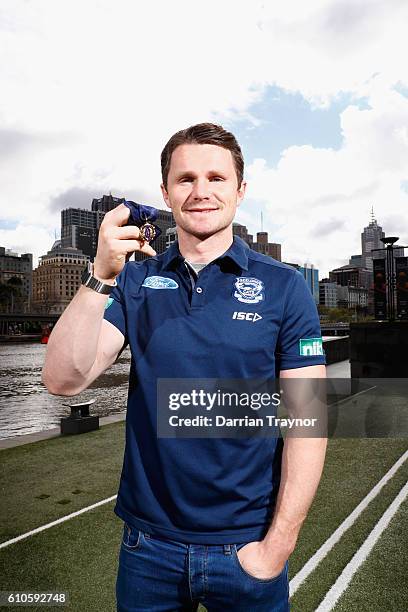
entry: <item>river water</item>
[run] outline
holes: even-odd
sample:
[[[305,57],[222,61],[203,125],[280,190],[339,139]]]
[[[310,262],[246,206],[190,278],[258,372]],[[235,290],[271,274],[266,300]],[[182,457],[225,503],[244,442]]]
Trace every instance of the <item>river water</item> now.
[[[70,415],[70,408],[65,404],[97,399],[89,408],[92,415],[106,416],[127,411],[126,407],[131,354],[128,346],[123,352],[119,360],[104,373],[87,389],[76,396],[70,397],[55,396],[48,393],[41,381],[41,372],[45,359],[46,345],[34,343],[0,344],[0,439],[42,431],[59,426],[61,417]]]

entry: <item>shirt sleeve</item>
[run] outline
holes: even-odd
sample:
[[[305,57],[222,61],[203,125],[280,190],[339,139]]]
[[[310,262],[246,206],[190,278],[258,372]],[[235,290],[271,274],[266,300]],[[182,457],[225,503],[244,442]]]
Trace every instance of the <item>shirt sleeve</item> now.
[[[322,342],[320,322],[315,302],[305,280],[300,272],[295,271],[293,278],[289,285],[281,324],[277,342],[276,355],[277,371],[305,367],[315,365],[325,365],[326,361]]]
[[[125,338],[125,347],[128,343],[126,307],[125,296],[125,284],[128,264],[127,262],[120,273],[116,278],[117,286],[113,287],[106,304],[104,314],[104,319],[108,321],[116,327],[122,333]]]

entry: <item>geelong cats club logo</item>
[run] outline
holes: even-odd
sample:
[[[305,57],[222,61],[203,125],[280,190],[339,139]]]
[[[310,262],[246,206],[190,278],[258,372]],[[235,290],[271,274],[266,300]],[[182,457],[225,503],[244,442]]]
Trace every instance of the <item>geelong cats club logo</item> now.
[[[258,303],[264,299],[264,285],[262,281],[256,278],[241,277],[237,277],[234,285],[235,289],[233,296],[239,301],[248,304],[254,304]]]

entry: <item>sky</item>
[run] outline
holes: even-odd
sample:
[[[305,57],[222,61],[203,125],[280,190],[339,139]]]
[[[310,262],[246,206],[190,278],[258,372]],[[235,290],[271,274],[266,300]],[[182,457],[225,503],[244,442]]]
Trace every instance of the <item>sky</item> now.
[[[108,193],[165,209],[160,190],[160,152],[173,132],[203,121],[217,122],[235,134],[244,152],[247,194],[235,218],[254,234],[261,229],[261,216],[270,241],[282,243],[282,261],[315,264],[323,278],[329,270],[347,263],[350,255],[361,253],[361,232],[371,219],[371,208],[386,234],[400,236],[400,244],[408,244],[408,38],[406,34],[408,3],[404,0],[288,0],[282,1],[234,0],[184,0],[140,2],[129,0],[1,0],[0,11],[0,246],[21,253],[33,252],[35,266],[60,235],[60,210],[70,207],[90,208],[92,199]]]

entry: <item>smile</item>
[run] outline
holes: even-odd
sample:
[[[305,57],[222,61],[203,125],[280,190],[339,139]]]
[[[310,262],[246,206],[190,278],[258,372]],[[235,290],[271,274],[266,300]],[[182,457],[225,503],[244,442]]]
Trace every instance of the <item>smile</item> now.
[[[201,208],[197,209],[190,209],[185,211],[185,212],[192,213],[205,213],[212,212],[217,210],[219,209],[213,208]]]

